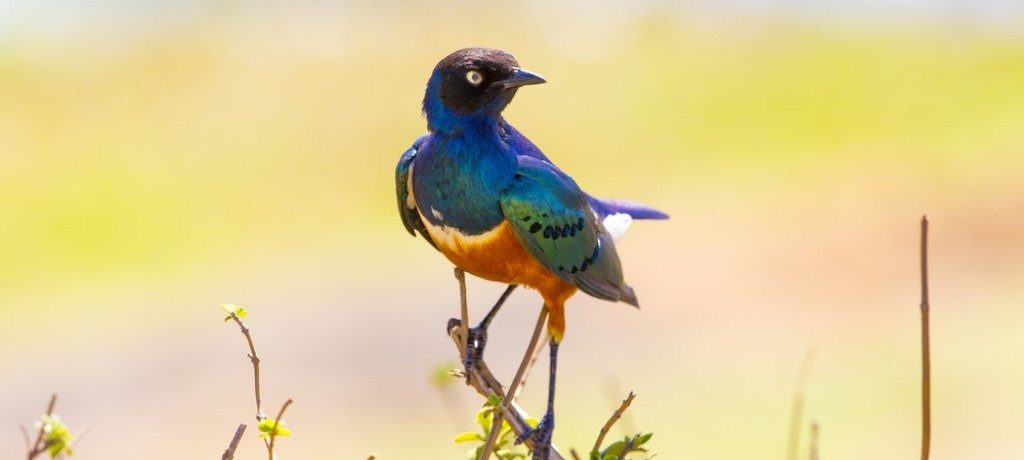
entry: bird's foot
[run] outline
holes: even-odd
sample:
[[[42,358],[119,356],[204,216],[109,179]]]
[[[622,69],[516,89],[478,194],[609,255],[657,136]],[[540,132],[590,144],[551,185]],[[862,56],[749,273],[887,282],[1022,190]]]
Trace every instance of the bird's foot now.
[[[554,424],[554,418],[553,413],[549,411],[544,416],[536,427],[524,433],[516,439],[516,444],[520,444],[528,440],[533,441],[534,447],[532,450],[532,460],[548,460],[550,454]]]
[[[478,366],[482,360],[483,354],[487,341],[487,331],[485,327],[481,326],[469,328],[466,332],[468,336],[466,354],[463,363],[467,381],[467,384],[470,376],[470,370]],[[461,320],[452,317],[448,322],[447,328],[450,332],[453,328],[461,326]]]

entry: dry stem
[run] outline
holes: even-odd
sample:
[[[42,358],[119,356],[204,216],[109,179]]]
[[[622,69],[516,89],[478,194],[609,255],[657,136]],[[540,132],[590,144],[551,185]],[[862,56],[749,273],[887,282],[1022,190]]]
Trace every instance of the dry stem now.
[[[27,452],[27,459],[31,460],[40,454],[45,451],[45,446],[43,443],[43,439],[45,431],[45,424],[40,424],[35,441],[31,444],[32,448]],[[55,393],[51,395],[45,414],[47,416],[52,416],[55,406],[57,398],[57,394]]]
[[[534,350],[538,347],[539,338],[545,322],[548,313],[546,305],[541,310],[527,349],[522,359],[521,363],[511,384],[508,391],[508,396],[502,400],[501,410],[495,410],[492,426],[482,450],[482,453],[479,460],[488,460],[493,449],[495,441],[500,430],[505,412],[509,410],[511,404],[517,395],[518,388],[533,361]]]
[[[230,442],[228,447],[222,455],[222,460],[233,460],[235,452],[242,438],[247,427],[246,424],[242,423],[237,428]]]
[[[481,360],[477,365],[470,369],[468,373],[469,383],[480,395],[486,398],[495,395],[504,398],[506,394],[502,385],[491,373],[485,361]],[[509,409],[499,411],[508,422],[517,436],[527,433],[531,428],[526,421],[529,417],[515,402],[511,400]],[[449,330],[449,334],[460,354],[465,353],[464,342],[466,327],[459,325]],[[550,460],[566,460],[553,445],[552,445]],[[528,448],[533,449],[535,445],[532,439],[526,439],[525,442]],[[497,409],[502,409],[502,405]]]
[[[233,311],[230,316],[238,325],[247,342],[250,352],[248,356],[252,364],[254,372],[254,389],[257,413],[256,417],[258,422],[262,421],[266,418],[263,411],[260,384],[260,360],[257,354],[250,330]]]
[[[635,394],[631,391],[618,408],[611,416],[600,430],[599,435],[591,452],[599,452],[606,436],[611,428],[621,417],[624,412],[631,404],[635,397]]]
[[[921,315],[922,367],[922,431],[921,460],[928,460],[930,453],[931,423],[930,386],[930,348],[929,313],[930,309],[928,279],[928,228],[929,222],[927,216],[923,216],[921,222],[920,251],[921,293],[920,311]]]
[[[467,290],[465,276],[465,272],[459,268],[454,268],[454,274],[459,284],[460,298],[460,317],[461,323],[467,330],[469,328]],[[463,341],[460,351],[463,362],[465,362],[468,355],[468,347],[469,333],[464,334]]]
[[[282,406],[275,419],[269,435],[268,454],[269,460],[274,460],[274,452],[275,442],[277,435],[278,426],[287,408],[293,403],[293,399],[288,399]]]

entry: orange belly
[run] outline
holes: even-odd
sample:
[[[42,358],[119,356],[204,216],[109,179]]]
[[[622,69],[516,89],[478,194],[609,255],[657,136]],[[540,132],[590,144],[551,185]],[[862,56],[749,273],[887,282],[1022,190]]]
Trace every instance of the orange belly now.
[[[465,271],[481,278],[501,283],[523,285],[537,290],[542,296],[549,311],[549,333],[559,341],[564,330],[564,318],[563,309],[565,301],[576,292],[576,287],[564,280],[537,261],[522,245],[515,236],[514,232],[508,222],[502,222],[497,228],[479,236],[465,236],[427,224],[428,231],[442,253],[455,265]]]

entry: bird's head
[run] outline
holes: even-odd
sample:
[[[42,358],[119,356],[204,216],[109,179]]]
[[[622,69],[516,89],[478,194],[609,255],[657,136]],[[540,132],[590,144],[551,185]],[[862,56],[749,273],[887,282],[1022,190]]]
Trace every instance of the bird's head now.
[[[430,128],[445,131],[457,129],[463,124],[478,121],[496,120],[502,111],[509,103],[519,87],[546,82],[541,76],[522,68],[511,54],[500,50],[484,48],[466,48],[450,54],[438,63],[428,81],[423,106]]]

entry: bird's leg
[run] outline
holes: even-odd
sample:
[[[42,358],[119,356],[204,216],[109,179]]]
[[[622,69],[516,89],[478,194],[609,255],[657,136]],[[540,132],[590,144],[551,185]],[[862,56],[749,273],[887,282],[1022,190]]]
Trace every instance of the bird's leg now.
[[[467,336],[466,351],[463,364],[468,378],[469,370],[478,365],[482,359],[487,340],[487,331],[491,322],[507,299],[518,285],[509,285],[493,306],[476,327],[469,328],[466,332]],[[450,331],[453,327],[460,326],[462,322],[459,319],[453,318],[449,320],[447,328]]]
[[[555,424],[554,421],[554,404],[557,358],[559,342],[552,338],[550,341],[550,376],[548,394],[547,410],[539,423],[536,427],[517,438],[517,444],[529,439],[534,440],[534,448],[532,452],[532,460],[548,460],[550,453],[552,441],[552,436]]]

